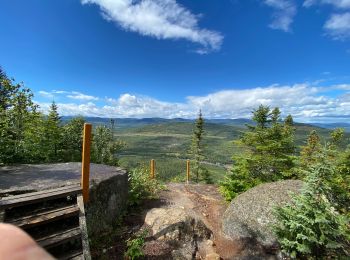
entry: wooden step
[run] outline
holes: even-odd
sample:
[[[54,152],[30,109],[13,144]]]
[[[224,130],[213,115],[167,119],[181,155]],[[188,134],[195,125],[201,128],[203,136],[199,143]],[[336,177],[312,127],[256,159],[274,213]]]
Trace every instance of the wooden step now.
[[[78,227],[60,232],[55,233],[45,237],[40,238],[36,240],[38,244],[46,249],[56,246],[57,246],[68,241],[73,240],[78,238],[81,239],[81,232],[79,227]]]
[[[47,223],[61,219],[79,215],[79,207],[75,204],[76,205],[72,205],[54,209],[47,211],[39,213],[37,213],[34,215],[26,216],[21,218],[10,220],[7,222],[24,229]]]
[[[6,197],[0,200],[0,210],[26,205],[32,204],[36,203],[55,199],[74,195],[81,194],[81,189],[80,185],[71,185],[60,188],[30,193]]]
[[[82,249],[78,250],[77,250],[69,252],[63,255],[58,256],[57,258],[60,260],[77,259],[84,259],[83,257],[83,253]]]

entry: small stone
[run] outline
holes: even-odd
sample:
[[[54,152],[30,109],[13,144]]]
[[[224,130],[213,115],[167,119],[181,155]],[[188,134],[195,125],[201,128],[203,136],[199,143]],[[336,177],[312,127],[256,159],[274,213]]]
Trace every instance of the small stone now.
[[[214,246],[214,242],[211,240],[207,240],[206,244],[209,246]]]
[[[207,255],[206,254],[205,260],[220,260],[221,258],[219,257],[221,256],[216,253],[211,253]]]

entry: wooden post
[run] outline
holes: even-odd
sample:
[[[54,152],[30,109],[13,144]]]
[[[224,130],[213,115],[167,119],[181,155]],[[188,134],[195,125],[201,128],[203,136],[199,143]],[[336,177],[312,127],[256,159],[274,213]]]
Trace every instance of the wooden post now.
[[[150,175],[151,179],[154,179],[155,177],[155,161],[153,158],[150,163]]]
[[[91,133],[92,125],[85,122],[84,127],[83,143],[82,160],[82,178],[81,183],[84,203],[87,203],[89,200],[89,184],[90,164],[90,155],[91,137]]]
[[[190,178],[190,160],[187,160],[186,165],[187,167],[186,168],[187,184],[189,184]]]

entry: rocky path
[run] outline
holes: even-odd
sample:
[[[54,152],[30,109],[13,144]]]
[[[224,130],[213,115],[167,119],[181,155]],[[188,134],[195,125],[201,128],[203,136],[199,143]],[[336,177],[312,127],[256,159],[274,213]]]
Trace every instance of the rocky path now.
[[[193,232],[194,236],[201,238],[196,241],[196,255],[192,255],[193,258],[206,259],[231,259],[238,255],[241,249],[239,244],[225,238],[221,231],[221,220],[227,205],[217,190],[217,186],[213,185],[191,184],[189,185],[172,183],[167,185],[167,189],[161,192],[160,197],[160,203],[157,208],[151,209],[146,214],[145,222],[153,229],[154,234],[159,240],[159,234],[163,234],[167,233],[164,238],[177,240],[178,232],[175,227],[175,231],[170,228],[181,222],[186,222],[189,218],[197,224],[193,224]],[[205,237],[205,233],[206,227],[210,232],[210,237]],[[186,254],[182,253],[181,257],[186,258]],[[180,227],[180,232],[184,229]],[[201,227],[204,223],[205,228]],[[162,230],[168,230],[163,233]],[[193,240],[189,242],[193,244]]]

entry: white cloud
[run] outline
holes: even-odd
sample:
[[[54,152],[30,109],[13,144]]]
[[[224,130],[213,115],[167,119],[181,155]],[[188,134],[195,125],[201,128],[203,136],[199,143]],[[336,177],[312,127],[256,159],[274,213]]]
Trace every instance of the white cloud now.
[[[66,97],[71,99],[83,101],[95,101],[99,100],[99,98],[94,96],[84,94],[80,92],[74,91],[55,90],[49,91],[51,92],[40,90],[42,91],[38,91],[38,94],[43,97],[45,98],[49,98],[51,99],[55,97],[58,98]]]
[[[160,101],[151,97],[135,95],[128,93],[123,94],[116,98],[107,97],[99,100],[104,100],[105,104],[100,106],[92,102],[87,102],[83,104],[57,102],[60,114],[65,115],[75,115],[109,117],[131,117],[142,118],[146,117],[183,118],[196,118],[199,109],[201,108],[206,118],[250,118],[252,110],[261,104],[280,107],[284,115],[291,114],[299,121],[312,121],[327,120],[331,118],[346,118],[350,117],[350,84],[344,84],[320,87],[308,83],[282,86],[276,85],[239,90],[226,90],[220,91],[204,96],[191,96],[186,98],[186,102],[180,103]],[[38,103],[43,111],[47,111],[50,103]],[[341,94],[336,97],[329,96],[328,93],[337,89]]]
[[[74,91],[71,93],[73,94],[67,95],[68,98],[73,99],[84,101],[96,101],[100,98],[92,96],[83,94],[83,93],[78,92]]]
[[[303,4],[304,7],[310,7],[317,4],[327,4],[332,5],[337,8],[344,9],[350,8],[350,0],[305,0]]]
[[[51,93],[46,91],[38,91],[39,95],[46,98],[52,98],[55,96]]]
[[[296,5],[295,5],[294,1],[290,0],[264,0],[264,4],[274,9],[274,13],[272,17],[273,19],[272,23],[268,26],[273,29],[276,29],[281,30],[286,32],[290,32],[294,17],[296,15],[297,11]]]
[[[324,26],[325,29],[329,35],[335,39],[339,40],[343,40],[349,38],[350,36],[350,12],[345,12],[347,13],[337,14],[333,14]]]
[[[116,23],[125,30],[136,32],[142,35],[154,37],[158,39],[185,39],[201,45],[202,52],[212,50],[219,50],[223,40],[223,36],[218,32],[205,29],[201,29],[198,25],[199,16],[192,13],[174,0],[142,0],[138,1],[130,0],[81,0],[82,4],[97,4],[101,9],[103,17],[108,20]]]

